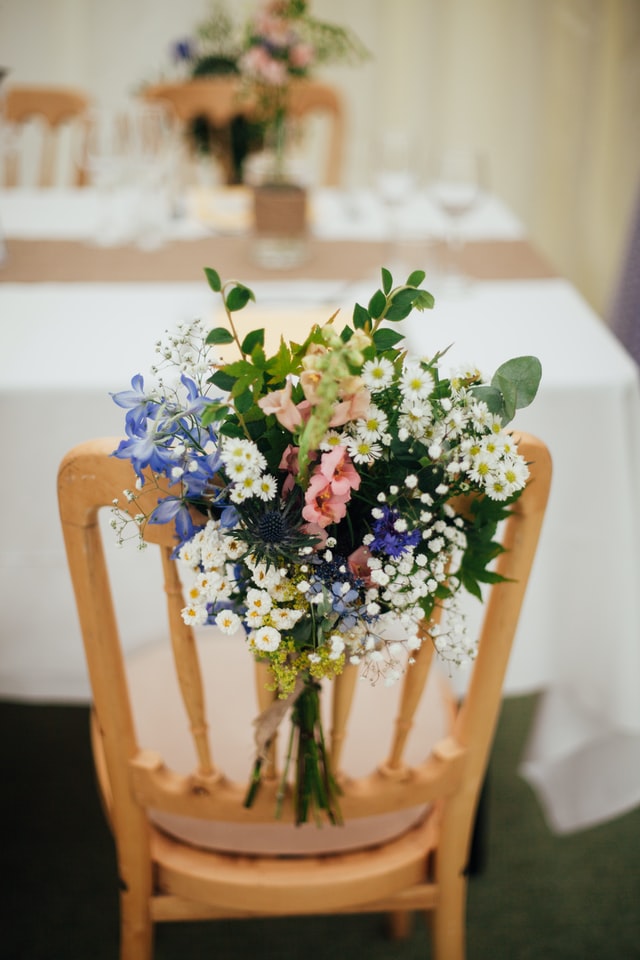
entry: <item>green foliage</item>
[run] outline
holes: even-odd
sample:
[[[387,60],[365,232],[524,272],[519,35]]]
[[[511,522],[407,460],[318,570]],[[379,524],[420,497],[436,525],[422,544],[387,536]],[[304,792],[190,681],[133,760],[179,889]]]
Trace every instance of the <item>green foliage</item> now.
[[[496,370],[490,385],[479,385],[472,388],[473,393],[487,404],[491,412],[499,416],[505,426],[513,420],[516,410],[530,405],[537,393],[542,373],[540,361],[534,356],[522,356],[506,361]]]
[[[367,307],[355,304],[351,323],[338,334],[330,324],[312,329],[301,345],[281,339],[277,351],[269,357],[264,352],[265,330],[259,327],[238,341],[232,316],[255,298],[250,288],[233,281],[223,284],[215,270],[205,270],[210,288],[221,296],[230,329],[215,327],[206,340],[215,345],[237,342],[239,358],[214,371],[209,381],[228,394],[228,401],[209,405],[203,416],[203,424],[218,422],[222,436],[261,438],[261,447],[272,469],[276,469],[289,436],[273,415],[265,415],[259,405],[260,398],[284,387],[289,378],[299,378],[310,345],[317,344],[320,352],[314,355],[315,369],[321,374],[318,399],[309,417],[296,433],[299,461],[298,483],[304,487],[311,455],[326,432],[339,396],[339,386],[347,376],[356,375],[365,359],[383,356],[398,364],[403,359],[403,333],[391,325],[406,318],[413,309],[432,309],[434,297],[420,286],[426,276],[420,269],[412,272],[405,283],[394,287],[391,272],[384,267],[381,272],[381,287],[372,295]],[[482,586],[500,579],[490,568],[502,548],[495,538],[498,524],[507,516],[511,504],[484,496],[474,500],[464,528],[468,543],[458,573],[462,586],[475,597],[482,598]],[[471,384],[470,391],[507,424],[517,409],[528,405],[535,396],[541,376],[540,362],[534,357],[524,355],[501,364],[489,384]],[[408,471],[416,468],[416,451],[394,434],[390,444],[390,456],[386,462],[377,461],[373,475],[363,470],[361,491],[354,493],[348,519],[351,529],[350,550],[362,540],[365,505],[371,502],[377,488],[401,484]],[[432,493],[441,485],[449,482],[440,465],[426,455],[426,448],[417,473],[418,489]],[[435,355],[427,365],[434,379],[433,402],[450,397],[451,383],[438,372],[444,350]],[[429,616],[433,603],[447,596],[447,587],[440,586],[435,599],[425,598],[425,615]],[[298,403],[304,396],[299,385],[293,388],[292,402]],[[386,412],[393,416],[393,403],[400,400],[399,395]],[[361,519],[358,512],[360,500],[363,505]]]

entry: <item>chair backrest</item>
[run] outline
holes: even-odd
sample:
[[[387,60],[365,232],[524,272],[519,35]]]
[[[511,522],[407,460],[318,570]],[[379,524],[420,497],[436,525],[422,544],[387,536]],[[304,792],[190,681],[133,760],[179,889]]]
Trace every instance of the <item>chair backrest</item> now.
[[[256,100],[243,91],[239,78],[232,76],[203,77],[180,83],[162,83],[146,87],[141,95],[148,101],[164,103],[184,125],[200,117],[205,117],[213,127],[216,135],[236,117],[242,116],[250,120],[258,120],[260,113]],[[341,99],[336,90],[329,85],[310,80],[300,80],[289,84],[287,107],[290,117],[295,121],[304,121],[312,115],[326,117],[329,123],[329,130],[325,153],[325,165],[322,175],[323,182],[330,186],[339,185],[341,176],[344,150],[344,112]]]
[[[349,668],[323,691],[330,700],[330,751],[342,790],[340,803],[345,823],[365,824],[363,847],[377,841],[366,825],[405,810],[413,816],[400,838],[358,854],[353,862],[344,854],[338,867],[314,863],[311,869],[274,867],[274,877],[266,883],[264,872],[235,865],[240,872],[221,881],[217,871],[227,869],[216,856],[175,841],[157,840],[163,851],[149,842],[154,817],[215,823],[249,832],[255,825],[272,826],[279,785],[277,754],[270,754],[270,769],[251,809],[242,805],[248,786],[222,768],[220,747],[234,726],[222,708],[223,722],[209,732],[198,646],[191,628],[182,621],[183,593],[176,563],[171,558],[174,542],[169,525],[145,525],[144,538],[160,547],[172,653],[185,709],[170,722],[190,727],[195,767],[184,773],[168,767],[154,744],[140,745],[97,513],[135,485],[130,463],[111,456],[117,439],[92,440],[71,450],[61,464],[58,483],[60,509],[69,565],[82,629],[96,716],[94,735],[98,767],[111,811],[123,883],[134,886],[133,877],[155,858],[179,858],[171,868],[163,866],[163,895],[170,891],[191,901],[252,914],[322,912],[386,897],[424,876],[426,852],[437,845],[440,857],[459,879],[465,867],[477,797],[482,783],[499,710],[503,680],[548,498],[551,468],[548,450],[540,441],[523,434],[518,448],[530,464],[530,482],[503,525],[503,551],[495,568],[508,579],[491,587],[468,693],[459,708],[453,706],[448,732],[414,761],[405,750],[433,662],[433,644],[427,637],[397,689],[398,702],[387,743],[373,737],[381,752],[377,764],[362,774],[349,771],[345,761],[353,705],[358,700],[357,668]],[[187,907],[175,908],[165,900],[166,910],[151,910],[155,919],[220,915]],[[297,837],[291,792],[282,799],[280,829]],[[258,663],[256,671],[259,707],[266,707],[274,696],[266,690],[267,673]],[[153,484],[145,484],[145,511],[165,493]],[[438,812],[439,840],[430,821],[423,826],[424,806]],[[229,702],[239,693],[218,660]],[[316,832],[322,846],[332,849],[333,826]],[[151,866],[147,868],[146,895],[152,897]],[[146,673],[146,686],[157,686],[160,678]],[[424,904],[434,906],[437,896],[432,889]],[[250,730],[254,709],[244,719]],[[239,638],[243,658],[251,659]],[[141,507],[129,505],[133,516]]]
[[[219,127],[229,123],[235,116],[248,114],[253,108],[248,101],[241,98],[237,79],[232,76],[218,76],[207,78],[197,78],[186,82],[160,83],[146,87],[141,94],[142,98],[149,101],[162,103],[170,107],[178,119],[185,122],[200,116],[206,117],[214,126]]]
[[[19,183],[20,151],[19,141],[27,124],[33,120],[40,125],[40,152],[37,175],[37,184],[42,187],[52,186],[56,181],[57,159],[56,144],[67,127],[75,121],[81,121],[89,105],[89,99],[81,92],[64,88],[41,86],[14,86],[6,90],[3,105],[3,122],[7,128],[5,132],[8,142],[5,146],[5,184],[13,187]],[[74,185],[79,186],[85,184],[85,172],[74,157],[70,157]]]
[[[324,181],[327,186],[340,186],[344,159],[344,109],[342,100],[335,88],[327,84],[310,80],[301,80],[290,85],[288,108],[291,118],[302,119],[315,115],[324,116],[329,120],[329,135],[326,151]]]

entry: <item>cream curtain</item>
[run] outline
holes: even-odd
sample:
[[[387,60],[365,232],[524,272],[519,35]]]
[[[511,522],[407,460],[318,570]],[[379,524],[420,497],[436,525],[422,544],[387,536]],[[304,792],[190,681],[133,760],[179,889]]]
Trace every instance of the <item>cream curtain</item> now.
[[[603,316],[608,314],[630,225],[629,220],[640,178],[640,0],[348,0],[310,0],[315,15],[353,28],[371,52],[372,57],[364,66],[333,68],[326,77],[343,91],[348,110],[350,137],[344,183],[353,185],[369,179],[375,160],[375,133],[383,126],[412,130],[423,158],[430,146],[445,140],[470,141],[485,152],[489,161],[492,189],[507,201],[524,222],[535,242],[561,273],[569,277]],[[1,0],[0,5],[0,65],[12,68],[7,82],[66,82],[83,87],[100,100],[130,95],[143,82],[156,79],[167,64],[170,41],[188,34],[212,7],[207,0],[109,0]],[[256,7],[257,0],[228,0],[227,8],[240,15]]]

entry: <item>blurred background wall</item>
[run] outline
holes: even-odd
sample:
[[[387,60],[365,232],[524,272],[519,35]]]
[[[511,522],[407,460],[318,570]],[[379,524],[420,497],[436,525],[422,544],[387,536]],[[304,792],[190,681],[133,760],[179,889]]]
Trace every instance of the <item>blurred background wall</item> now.
[[[423,157],[430,146],[448,140],[473,144],[488,156],[492,190],[503,198],[521,218],[535,243],[562,273],[571,279],[600,314],[606,317],[613,296],[640,178],[640,0],[348,0],[311,0],[314,15],[352,28],[373,56],[361,66],[327,69],[323,78],[339,87],[347,104],[350,137],[344,182],[347,187],[366,182],[371,173],[376,131],[383,126],[411,130]],[[189,34],[212,10],[207,0],[7,0],[0,0],[0,65],[11,70],[4,84],[36,82],[62,83],[83,88],[98,101],[119,101],[145,82],[157,80],[169,69],[171,42]],[[228,0],[227,9],[240,19],[257,6],[249,0]]]

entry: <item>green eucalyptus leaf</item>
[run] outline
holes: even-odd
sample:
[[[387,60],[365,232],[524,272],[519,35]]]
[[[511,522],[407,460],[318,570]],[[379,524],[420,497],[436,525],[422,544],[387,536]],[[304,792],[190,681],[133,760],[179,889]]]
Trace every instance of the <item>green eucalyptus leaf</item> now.
[[[233,336],[229,330],[223,327],[217,327],[210,330],[206,338],[206,344],[213,345],[220,345],[232,343],[234,339]]]
[[[481,385],[470,388],[475,398],[485,403],[491,413],[501,417],[504,417],[504,404],[502,392],[496,387],[488,385]]]
[[[392,287],[393,283],[393,279],[391,274],[389,270],[383,267],[381,271],[382,283],[382,289],[385,294],[389,293]]]
[[[406,282],[406,286],[419,287],[424,280],[426,276],[425,272],[421,270],[416,270],[411,273],[408,278]]]
[[[225,301],[227,309],[231,312],[235,312],[243,309],[250,300],[255,301],[255,296],[249,288],[241,284],[236,284],[228,293]]]
[[[368,305],[369,314],[372,318],[376,319],[380,317],[385,309],[388,300],[382,290],[377,290],[373,295]]]
[[[516,409],[520,409],[529,405],[535,397],[540,383],[542,372],[540,361],[535,356],[522,356],[510,360],[501,365],[495,373],[491,383],[501,391],[504,399],[506,423],[513,419]]]
[[[219,275],[214,269],[206,267],[204,270],[208,283],[211,289],[215,292],[220,292],[222,287],[221,279]]]

